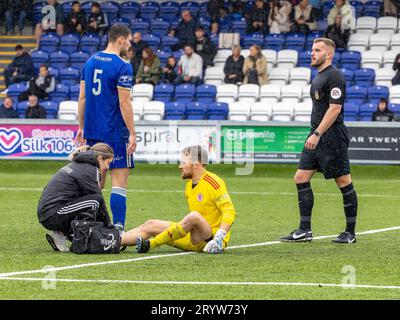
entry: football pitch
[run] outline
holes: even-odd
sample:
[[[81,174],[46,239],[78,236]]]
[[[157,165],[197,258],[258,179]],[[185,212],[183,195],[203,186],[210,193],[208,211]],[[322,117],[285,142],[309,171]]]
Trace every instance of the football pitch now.
[[[81,255],[54,252],[45,240],[45,229],[37,222],[36,207],[42,188],[64,162],[0,161],[0,299],[257,299],[400,299],[400,206],[400,172],[397,166],[352,166],[354,184],[359,196],[359,208],[357,228],[357,244],[347,245],[332,244],[330,240],[343,231],[345,224],[341,194],[333,181],[326,181],[318,174],[312,182],[315,198],[313,217],[314,240],[310,243],[278,243],[277,239],[298,227],[299,218],[296,188],[292,179],[296,165],[256,165],[253,174],[246,176],[235,175],[235,165],[211,165],[207,168],[225,180],[238,214],[232,230],[232,238],[229,249],[223,255],[211,255],[196,253],[186,253],[167,246],[161,247],[148,254],[137,254],[132,246],[118,255]],[[137,168],[130,173],[126,227],[130,229],[151,218],[179,221],[188,211],[184,193],[184,182],[180,177],[177,165],[159,165],[137,164]],[[104,195],[108,204],[110,185],[109,177]]]

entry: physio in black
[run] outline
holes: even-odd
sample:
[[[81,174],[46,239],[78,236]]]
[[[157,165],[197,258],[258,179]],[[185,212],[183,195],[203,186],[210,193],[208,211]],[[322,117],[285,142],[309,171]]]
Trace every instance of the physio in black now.
[[[40,223],[51,232],[46,235],[46,239],[55,251],[70,251],[65,242],[72,235],[71,222],[79,217],[83,217],[83,213],[109,225],[111,224],[104,198],[101,189],[104,187],[106,174],[110,164],[114,157],[114,153],[112,149],[109,145],[102,143],[98,143],[91,147],[85,146],[77,149],[70,157],[71,162],[59,170],[52,178],[44,189],[38,204],[37,212]]]

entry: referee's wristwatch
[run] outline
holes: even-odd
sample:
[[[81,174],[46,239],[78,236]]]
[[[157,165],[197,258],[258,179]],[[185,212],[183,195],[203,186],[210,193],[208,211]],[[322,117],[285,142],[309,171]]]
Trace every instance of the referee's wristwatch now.
[[[316,130],[312,133],[318,137],[320,137],[320,132]]]

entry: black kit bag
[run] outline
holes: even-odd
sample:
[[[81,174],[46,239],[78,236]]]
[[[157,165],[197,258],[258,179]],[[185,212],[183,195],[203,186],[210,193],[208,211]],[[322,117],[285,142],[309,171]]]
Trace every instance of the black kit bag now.
[[[113,226],[107,226],[102,222],[86,220],[73,220],[71,223],[73,234],[72,245],[70,250],[74,253],[79,254],[100,254],[119,253],[121,242],[120,231]]]

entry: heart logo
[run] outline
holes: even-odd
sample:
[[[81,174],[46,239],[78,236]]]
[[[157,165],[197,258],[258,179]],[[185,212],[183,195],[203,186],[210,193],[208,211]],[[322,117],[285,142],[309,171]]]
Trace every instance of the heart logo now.
[[[16,128],[5,129],[7,128],[0,128],[0,151],[4,153],[11,153],[17,149],[21,143],[23,136],[22,132],[18,129]]]

